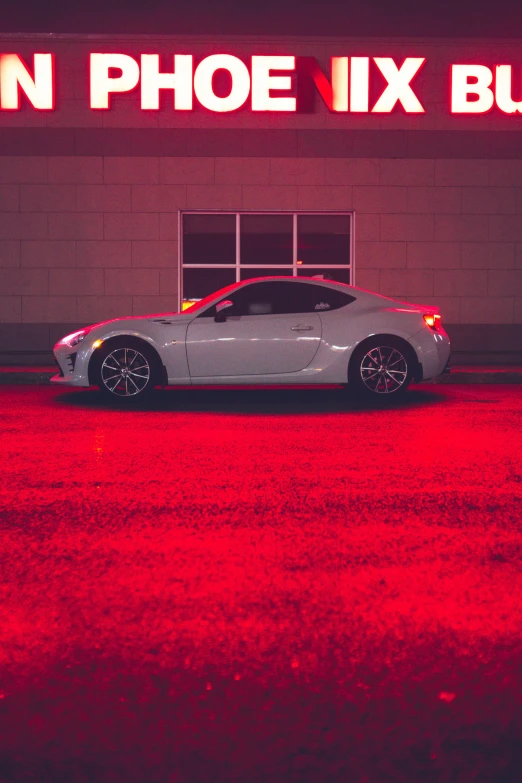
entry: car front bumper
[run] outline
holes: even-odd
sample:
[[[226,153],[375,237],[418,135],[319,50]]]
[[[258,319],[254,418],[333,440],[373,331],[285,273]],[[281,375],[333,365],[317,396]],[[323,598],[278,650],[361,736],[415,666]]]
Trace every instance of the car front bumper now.
[[[89,360],[92,353],[92,347],[90,343],[86,344],[83,342],[71,348],[71,347],[59,342],[54,347],[53,351],[56,363],[59,369],[59,373],[50,379],[51,383],[66,385],[85,387],[89,387],[88,368]]]

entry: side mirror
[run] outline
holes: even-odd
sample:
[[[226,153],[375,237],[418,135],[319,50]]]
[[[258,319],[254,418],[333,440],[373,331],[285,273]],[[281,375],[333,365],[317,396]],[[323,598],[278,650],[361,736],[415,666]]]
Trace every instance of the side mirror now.
[[[216,314],[214,320],[221,323],[226,321],[226,310],[233,306],[233,302],[229,300],[221,300],[216,306]]]

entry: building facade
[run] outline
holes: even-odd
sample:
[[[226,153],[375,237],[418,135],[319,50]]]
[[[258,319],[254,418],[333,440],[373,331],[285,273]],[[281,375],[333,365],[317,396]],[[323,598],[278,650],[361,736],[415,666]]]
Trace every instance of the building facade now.
[[[55,340],[77,327],[124,315],[174,311],[232,281],[271,274],[324,275],[405,301],[439,305],[458,361],[517,362],[522,355],[522,47],[519,43],[447,40],[206,38],[200,37],[4,35],[0,41],[0,362],[47,361]]]

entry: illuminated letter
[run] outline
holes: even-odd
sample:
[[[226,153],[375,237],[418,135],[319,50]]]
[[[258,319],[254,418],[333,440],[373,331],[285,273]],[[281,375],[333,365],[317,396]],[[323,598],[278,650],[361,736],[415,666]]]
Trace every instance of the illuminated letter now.
[[[334,112],[348,112],[348,80],[349,62],[348,57],[331,57],[331,64],[332,92],[332,107]]]
[[[306,58],[308,71],[325,103],[330,111],[335,112],[348,112],[348,57],[331,57],[331,85],[314,58]]]
[[[350,57],[350,112],[369,112],[369,57]]]
[[[196,69],[194,77],[194,88],[197,99],[207,109],[217,112],[226,112],[233,111],[241,107],[247,100],[250,90],[250,77],[246,65],[236,57],[226,54],[209,56],[202,60]],[[232,84],[230,94],[225,97],[219,97],[214,93],[212,81],[215,73],[222,68],[230,73]]]
[[[274,76],[270,74],[270,70],[282,70],[295,71],[295,56],[282,56],[271,55],[267,56],[252,56],[252,111],[296,111],[296,97],[271,97],[270,90],[290,90],[292,86],[291,76]]]
[[[193,59],[191,55],[174,55],[174,73],[160,73],[159,68],[160,55],[146,54],[141,56],[141,109],[158,110],[160,105],[159,94],[160,89],[169,89],[174,91],[173,104],[175,110],[191,110],[193,106],[192,81],[192,69]]]
[[[496,66],[495,93],[497,106],[504,112],[509,114],[522,113],[522,101],[516,102],[512,100],[512,67],[507,65]]]
[[[477,65],[451,65],[451,113],[485,113],[492,108],[494,101],[493,91],[489,88],[493,79],[492,71],[485,66]],[[468,95],[478,96],[476,100],[468,101]],[[469,83],[470,77],[476,81]]]
[[[392,58],[385,58],[375,57],[374,61],[388,83],[382,94],[373,108],[371,112],[384,113],[390,113],[396,104],[400,102],[407,113],[424,113],[424,109],[410,86],[411,81],[425,61],[425,58],[406,58],[399,69]]]
[[[140,74],[139,66],[135,59],[127,55],[121,54],[111,54],[91,53],[90,58],[90,108],[95,109],[110,109],[110,94],[128,92],[135,88],[138,83]],[[110,69],[116,69],[122,72],[119,76],[113,77],[109,75]]]
[[[52,54],[48,53],[34,54],[34,80],[30,74],[21,57],[16,54],[4,54],[0,56],[0,108],[8,110],[20,110],[20,91],[23,91],[29,101],[35,109],[44,110],[52,110],[54,106],[54,59]]]

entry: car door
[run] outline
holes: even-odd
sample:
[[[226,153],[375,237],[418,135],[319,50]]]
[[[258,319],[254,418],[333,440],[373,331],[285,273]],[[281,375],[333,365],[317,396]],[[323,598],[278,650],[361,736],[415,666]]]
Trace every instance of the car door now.
[[[189,324],[187,332],[187,355],[191,378],[228,377],[281,374],[298,372],[310,364],[318,350],[321,339],[321,319],[313,309],[312,299],[306,285],[293,280],[281,281],[259,281],[242,286],[227,297],[234,304],[226,310],[226,321],[215,322],[215,305],[197,317]]]

